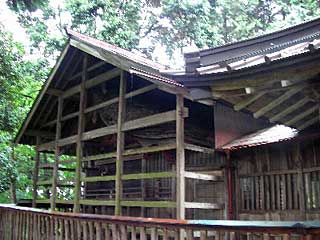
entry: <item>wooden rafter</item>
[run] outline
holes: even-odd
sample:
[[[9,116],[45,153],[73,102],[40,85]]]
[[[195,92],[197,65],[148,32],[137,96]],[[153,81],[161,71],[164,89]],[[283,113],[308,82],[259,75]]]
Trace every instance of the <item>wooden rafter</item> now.
[[[46,103],[43,107],[43,109],[47,109],[47,111],[42,118],[40,124],[41,125],[45,122],[47,121],[54,109],[57,104],[58,100],[58,98],[53,98],[51,102],[53,102],[50,104],[49,105],[50,102]],[[78,57],[76,60],[75,66],[76,66],[81,62],[82,58],[83,57]],[[72,76],[75,70],[74,68],[73,70],[69,72],[67,76],[64,78],[68,79],[71,75]],[[68,81],[63,81],[61,89],[65,88],[65,87],[68,83]],[[59,82],[57,81],[55,85],[52,87],[57,88],[59,84],[59,83],[62,79],[62,77]],[[49,104],[48,109],[47,107],[48,104]],[[50,95],[49,98],[51,97]]]
[[[286,125],[290,126],[295,125],[295,124],[309,115],[313,114],[315,112],[319,109],[319,106],[318,105],[314,105],[314,106],[303,112],[291,119],[283,123]]]
[[[63,67],[63,69],[61,73],[56,81],[54,85],[54,87],[55,89],[65,76],[66,73],[69,69],[69,67],[76,54],[79,51],[75,50],[70,57],[67,62]],[[33,123],[33,127],[35,127],[41,118],[43,118],[44,109],[45,110],[47,110],[47,106],[49,103],[51,99],[52,95],[49,95],[42,107],[43,107],[40,111],[40,112],[35,119]],[[50,84],[49,82],[48,87],[44,92],[45,94],[49,88]],[[55,102],[59,101],[58,100],[57,96],[54,101]],[[63,59],[66,53],[65,53],[62,58],[61,61],[61,63]],[[54,103],[53,105],[55,105]]]
[[[301,131],[307,128],[308,127],[313,125],[320,121],[320,116],[315,116],[317,117],[312,118],[309,120],[298,126],[297,129]]]
[[[280,120],[289,114],[293,112],[301,107],[310,101],[311,100],[305,97],[303,98],[297,102],[286,109],[282,111],[270,118],[270,122],[275,122]]]
[[[87,80],[84,85],[85,89],[91,88],[105,82],[113,79],[119,76],[120,76],[120,69],[116,68],[106,72]],[[71,96],[80,92],[81,86],[81,84],[78,85],[73,87],[65,91],[64,92],[62,96],[64,98],[70,97]]]
[[[299,92],[304,88],[300,87],[297,87],[299,88],[294,88],[288,91],[279,97],[269,103],[265,106],[260,109],[253,114],[254,117],[257,118],[261,117],[262,116],[276,107],[293,96]]]
[[[266,93],[258,93],[245,99],[235,105],[234,106],[234,110],[239,111],[245,108],[263,96]]]

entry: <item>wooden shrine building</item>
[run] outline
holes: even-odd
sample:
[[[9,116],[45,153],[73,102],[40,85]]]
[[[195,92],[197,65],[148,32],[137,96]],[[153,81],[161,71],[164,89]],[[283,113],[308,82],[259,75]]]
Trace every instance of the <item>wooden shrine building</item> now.
[[[185,53],[185,70],[176,71],[149,60],[139,55],[67,29],[69,40],[16,137],[16,143],[34,145],[36,149],[32,206],[78,212],[114,215],[189,219],[295,220],[318,219],[320,212],[320,133],[319,124],[320,90],[320,18],[281,31],[211,49]],[[62,171],[70,173],[62,175]]]

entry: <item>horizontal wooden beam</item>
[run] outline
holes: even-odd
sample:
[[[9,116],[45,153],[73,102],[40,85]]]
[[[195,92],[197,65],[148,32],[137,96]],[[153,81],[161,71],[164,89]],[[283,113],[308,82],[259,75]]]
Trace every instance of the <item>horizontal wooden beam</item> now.
[[[257,111],[252,115],[256,118],[258,118],[262,116],[268,112],[290,98],[294,95],[301,91],[304,88],[302,87],[297,87],[299,88],[294,88],[281,95],[281,96],[275,99]]]
[[[111,200],[97,200],[85,199],[81,199],[83,200],[79,200],[79,203],[82,205],[101,206],[115,206],[115,201]]]
[[[148,173],[144,173],[130,174],[122,175],[121,178],[123,180],[130,180],[147,179],[151,179],[168,178],[175,177],[176,174],[173,172],[150,172]]]
[[[115,176],[111,175],[113,176],[99,176],[87,177],[81,178],[81,182],[93,182],[108,181],[113,181],[115,180]]]
[[[74,187],[74,183],[71,181],[66,181],[58,180],[57,182],[57,186],[60,187]],[[51,180],[46,180],[44,181],[38,181],[37,184],[39,186],[51,186],[53,181]]]
[[[25,133],[25,135],[34,137],[38,136],[41,137],[45,137],[50,138],[55,137],[55,133],[47,131],[35,130],[26,130]]]
[[[287,108],[270,118],[270,122],[275,122],[280,120],[289,114],[293,112],[301,107],[310,101],[310,99],[306,98],[303,98],[294,104]]]
[[[46,94],[53,96],[57,96],[55,97],[61,96],[64,92],[64,91],[59,89],[49,88],[48,90],[47,88]]]
[[[123,153],[124,156],[149,153],[156,152],[171,150],[176,149],[176,144],[170,144],[166,145],[156,146],[140,148],[132,149],[125,150]],[[105,159],[112,158],[116,157],[116,152],[112,152],[110,153],[109,153],[94,155],[86,157],[83,158],[82,161],[91,161]]]
[[[319,110],[319,106],[318,105],[314,105],[314,106],[305,111],[302,112],[291,119],[283,123],[286,125],[291,126],[295,124],[306,117],[310,115]]]
[[[223,204],[211,203],[207,203],[191,202],[185,202],[185,208],[194,209],[217,209],[215,210],[223,209],[224,205]]]
[[[115,68],[107,72],[101,74],[86,81],[85,84],[85,88],[88,89],[107,81],[115,78],[120,76],[121,69]],[[62,94],[62,98],[66,98],[71,96],[75,94],[80,92],[81,84],[79,84],[67,90]]]
[[[55,164],[40,164],[39,167],[41,169],[49,169],[51,170],[55,167],[53,165]],[[58,169],[59,171],[74,172],[75,170],[74,168],[60,167]],[[60,166],[60,163],[59,164]]]
[[[120,202],[121,206],[130,207],[141,207],[158,208],[175,208],[176,206],[176,202],[168,201],[122,201]]]
[[[162,124],[168,122],[175,121],[176,117],[176,110],[156,114],[146,117],[140,118],[123,123],[122,131],[128,131],[152,126]],[[81,140],[85,141],[104,136],[109,135],[115,134],[117,131],[117,125],[114,125],[97,129],[96,129],[83,133]],[[59,139],[57,143],[59,147],[75,143],[77,140],[77,134],[63,139]],[[45,143],[39,146],[39,151],[43,151],[45,150],[52,149],[55,145],[57,141],[50,141],[52,142]],[[184,110],[184,117],[188,117],[188,110],[186,107]]]
[[[72,200],[56,199],[56,204],[68,204],[72,205],[73,203],[73,201]],[[39,199],[35,201],[37,202],[35,203],[40,204],[50,204],[50,199]]]
[[[174,121],[176,120],[176,110],[172,110],[172,111],[163,112],[163,113],[156,114],[142,118],[137,119],[126,122],[123,124],[122,131],[126,131],[138,129],[152,126]],[[183,118],[184,116],[184,118],[188,117],[188,108],[184,108]]]
[[[108,106],[116,103],[120,100],[119,99],[118,97],[115,98],[111,99],[93,106],[89,107],[84,110],[84,113],[88,113]],[[153,84],[147,86],[133,91],[126,94],[125,98],[127,99],[144,93],[151,91],[157,88],[157,86]],[[78,110],[77,112],[71,113],[64,116],[63,116],[61,120],[64,121],[76,117],[78,117],[79,113]],[[42,127],[46,127],[52,125],[56,123],[56,120],[53,120],[41,126]]]
[[[87,72],[88,70],[88,72],[100,67],[108,63],[105,63],[107,62],[101,61],[97,63],[92,65],[93,66],[88,67]],[[79,72],[75,74],[67,80],[70,81],[71,81],[81,76],[82,76],[82,71]]]
[[[210,154],[215,152],[216,151],[212,148],[213,149],[205,147],[204,147],[197,145],[185,143],[184,145],[186,150],[193,151],[197,152],[206,153]]]
[[[193,179],[201,180],[212,181],[220,181],[222,180],[221,177],[217,176],[215,176],[207,174],[193,172],[185,171],[184,175],[186,178]]]

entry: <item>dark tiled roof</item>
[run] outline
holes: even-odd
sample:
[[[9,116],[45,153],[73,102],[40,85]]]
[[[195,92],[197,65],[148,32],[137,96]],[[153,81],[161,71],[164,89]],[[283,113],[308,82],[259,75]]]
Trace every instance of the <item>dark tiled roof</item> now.
[[[244,136],[229,143],[221,147],[221,149],[226,150],[235,150],[250,147],[258,146],[266,144],[275,143],[292,139],[298,135],[298,131],[292,128],[282,125],[277,125],[261,130],[260,130],[254,133]]]

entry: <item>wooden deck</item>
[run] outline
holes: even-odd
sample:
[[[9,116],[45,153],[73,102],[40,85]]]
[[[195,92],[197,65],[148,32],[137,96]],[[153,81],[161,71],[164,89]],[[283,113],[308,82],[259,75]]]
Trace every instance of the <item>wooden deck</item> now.
[[[303,222],[234,221],[216,220],[180,220],[130,217],[86,214],[57,212],[37,209],[33,208],[19,207],[12,205],[0,205],[0,239],[33,239],[37,240],[48,239],[95,239],[100,240],[104,239],[125,240],[160,240],[179,239],[190,240],[201,239],[199,240],[220,239],[240,239],[287,240],[291,239],[308,240],[313,240],[320,239],[320,222],[307,221]]]

